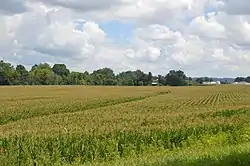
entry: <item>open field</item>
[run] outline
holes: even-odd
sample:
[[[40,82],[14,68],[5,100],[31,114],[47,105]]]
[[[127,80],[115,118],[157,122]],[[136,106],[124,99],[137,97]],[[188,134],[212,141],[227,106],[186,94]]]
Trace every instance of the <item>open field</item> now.
[[[234,165],[238,164],[245,165],[250,165],[250,86],[238,85],[223,85],[219,86],[183,87],[107,87],[63,86],[50,86],[4,87],[0,87],[0,165],[44,165],[158,165]]]

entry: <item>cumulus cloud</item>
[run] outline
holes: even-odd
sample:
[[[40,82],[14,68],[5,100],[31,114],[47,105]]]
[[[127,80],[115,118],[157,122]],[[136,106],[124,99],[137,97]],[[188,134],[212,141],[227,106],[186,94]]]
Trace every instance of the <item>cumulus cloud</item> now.
[[[205,12],[205,8],[218,8],[222,4],[216,0],[174,0],[176,1],[168,0],[124,0],[125,3],[115,6],[117,7],[110,8],[102,11],[102,14],[98,14],[98,10],[97,12],[86,13],[85,16],[91,17],[98,20],[104,20],[113,19],[126,21],[131,22],[142,25],[155,24],[163,24],[175,29],[182,29],[184,24],[189,20],[197,16],[201,15]]]
[[[168,44],[175,43],[181,35],[179,32],[174,32],[172,31],[167,27],[163,25],[156,24],[152,24],[148,26],[143,28],[138,28],[135,33],[136,33],[137,37],[145,41],[145,40],[160,41],[167,41],[170,43]]]
[[[70,59],[72,60],[77,59],[82,59],[91,55],[95,49],[95,44],[100,43],[105,37],[105,33],[100,29],[96,23],[92,22],[86,22],[83,26],[83,31],[75,30],[75,24],[67,14],[70,13],[61,13],[55,10],[46,11],[41,7],[36,7],[36,12],[26,13],[20,16],[9,18],[4,18],[3,22],[4,22],[10,26],[5,26],[4,32],[2,29],[2,33],[6,34],[5,38],[8,40],[14,40],[18,48],[14,54],[22,54],[22,51],[26,50],[30,50],[32,52],[36,52],[40,54],[44,54],[52,56]]]
[[[213,39],[225,39],[225,27],[216,20],[216,18],[215,13],[210,13],[208,16],[208,18],[205,18],[205,16],[199,16],[192,20],[189,26],[189,32],[198,36]]]
[[[155,74],[165,74],[171,69],[183,69],[188,75],[195,76],[203,75],[218,76],[228,76],[245,75],[250,62],[250,17],[248,11],[249,1],[243,0],[236,1],[232,0],[149,0],[110,0],[100,1],[94,0],[90,1],[70,0],[45,0],[25,1],[12,0],[0,2],[0,49],[1,53],[0,58],[15,63],[13,64],[22,63],[26,65],[43,62],[56,63],[66,63],[73,70],[94,70],[101,67],[111,67],[117,72],[124,70],[132,70],[141,69],[147,72],[151,71]],[[114,20],[123,21],[126,23],[135,25],[128,43],[119,44],[119,39],[110,39],[110,35],[99,25],[101,20],[103,22]],[[114,31],[117,29],[112,27]]]

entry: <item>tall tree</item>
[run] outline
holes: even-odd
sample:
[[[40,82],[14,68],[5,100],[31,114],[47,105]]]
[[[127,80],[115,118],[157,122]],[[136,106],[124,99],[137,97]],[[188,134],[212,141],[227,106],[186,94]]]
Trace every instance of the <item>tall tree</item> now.
[[[166,85],[164,76],[160,75],[158,75],[157,80],[158,78],[158,83],[161,85]]]
[[[40,85],[53,85],[54,83],[54,74],[52,70],[52,69],[49,64],[46,63],[42,64],[41,62],[41,64],[33,66],[31,71],[29,75],[29,81],[31,84]]]
[[[134,72],[132,71],[124,71],[126,72],[122,72],[117,75],[117,80],[119,85],[128,86],[134,86],[134,85],[136,81],[136,76]]]
[[[74,72],[74,71],[70,73],[69,78],[69,84],[74,85],[82,85],[86,84],[85,75],[84,73],[76,72]]]
[[[135,73],[136,78],[135,83],[136,86],[140,86],[148,84],[146,83],[148,79],[146,74],[140,70],[136,70]]]
[[[38,65],[36,64],[32,66],[31,71],[33,71],[37,69]]]
[[[54,64],[54,66],[52,68],[53,72],[58,75],[62,77],[65,76],[65,77],[69,76],[70,73],[69,68],[68,70],[65,64]]]
[[[172,86],[183,86],[187,85],[187,78],[183,71],[179,70],[177,71],[173,70],[172,70],[166,75],[165,80],[166,84]]]
[[[16,84],[17,80],[17,76],[15,70],[15,68],[9,63],[5,63],[2,59],[0,62],[0,85],[11,85]]]
[[[16,72],[18,76],[18,84],[24,85],[28,85],[28,81],[29,73],[23,65],[17,65],[16,68]]]
[[[109,68],[101,68],[103,69],[95,70],[91,75],[91,77],[94,85],[116,85],[117,83],[116,78],[115,80],[115,75],[113,70]]]
[[[149,85],[151,85],[153,81],[153,76],[151,72],[148,73],[148,77],[147,81]]]
[[[60,79],[60,84],[64,84],[62,85],[68,84],[68,81],[70,80],[68,80],[70,73],[69,69],[67,68],[65,64],[54,64],[52,68],[52,71],[57,75],[56,80],[59,81]],[[59,76],[61,77],[58,77]]]

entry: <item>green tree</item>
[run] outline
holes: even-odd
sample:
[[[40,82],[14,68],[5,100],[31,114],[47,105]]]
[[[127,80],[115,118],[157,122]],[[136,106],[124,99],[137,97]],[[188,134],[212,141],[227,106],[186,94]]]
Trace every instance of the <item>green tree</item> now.
[[[5,63],[2,59],[0,62],[0,85],[11,85],[16,84],[17,80],[17,75],[15,71],[15,68],[9,63]]]
[[[153,81],[153,76],[151,72],[149,72],[148,75],[148,80],[147,80],[149,85],[151,85]]]
[[[66,76],[69,76],[70,73],[69,68],[68,70],[65,64],[55,64],[52,68],[53,72],[58,75],[62,77],[64,76],[68,77]]]
[[[113,70],[109,68],[103,68],[101,69],[96,70],[91,74],[91,78],[92,80],[94,85],[116,85],[117,83],[117,81]]]
[[[29,73],[23,65],[17,65],[16,67],[16,71],[18,78],[18,84],[23,85],[28,85],[28,81]]]
[[[63,78],[59,75],[54,74],[53,82],[50,84],[55,85],[65,85],[65,82]]]
[[[196,78],[195,81],[196,83],[201,84],[205,81],[204,80],[203,78]]]
[[[54,74],[50,66],[46,63],[42,64],[41,64],[33,66],[31,71],[29,75],[29,80],[30,84],[37,85],[53,85],[54,83]]]
[[[247,80],[243,77],[236,77],[235,80],[235,82],[242,82]]]
[[[161,85],[166,85],[164,76],[160,75],[158,75],[157,80],[158,78],[158,83]]]
[[[205,82],[209,82],[211,80],[207,77],[205,77],[204,80]]]
[[[134,85],[136,81],[136,74],[132,71],[125,71],[127,72],[122,72],[117,75],[117,80],[119,85],[126,86],[134,86]]]
[[[187,85],[187,78],[183,71],[179,70],[177,71],[173,70],[172,70],[166,75],[165,80],[166,84],[172,86],[183,86]]]
[[[86,78],[84,73],[76,72],[74,72],[74,71],[70,73],[69,78],[68,80],[70,85],[85,85],[86,83]]]
[[[137,70],[134,72],[136,77],[135,84],[137,86],[148,85],[148,75],[141,71],[141,70]]]
[[[63,85],[68,84],[68,80],[70,73],[69,69],[67,68],[65,64],[54,64],[52,68],[52,70],[57,76],[61,76],[60,77],[56,77],[57,82],[58,81],[60,80],[60,82],[58,82],[58,84]]]
[[[23,65],[17,65],[15,69],[10,63],[5,63],[4,61],[0,61],[0,85],[17,85],[15,84],[24,85],[30,84],[33,85],[95,85],[112,85],[135,86],[144,86],[151,85],[153,81],[158,81],[159,85],[181,86],[193,84],[193,81],[191,77],[188,78],[183,71],[179,70],[178,71],[172,70],[164,77],[163,75],[153,76],[152,72],[145,73],[141,70],[131,71],[120,72],[117,76],[114,72],[111,68],[104,68],[96,70],[89,74],[86,70],[84,73],[78,72],[70,72],[67,68],[65,64],[54,64],[52,68],[48,63],[42,63],[33,65],[30,71],[27,71]],[[204,79],[196,79],[196,82],[202,83]],[[211,78],[206,77],[205,80],[211,80]],[[241,76],[235,79],[237,80],[241,80]],[[250,82],[250,77],[246,79]]]

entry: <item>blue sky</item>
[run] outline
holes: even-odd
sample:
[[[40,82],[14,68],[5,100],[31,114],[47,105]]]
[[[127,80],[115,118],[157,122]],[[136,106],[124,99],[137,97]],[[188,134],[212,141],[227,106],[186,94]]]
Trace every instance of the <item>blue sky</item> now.
[[[120,44],[127,44],[129,41],[133,36],[133,31],[135,28],[135,26],[131,24],[122,22],[118,20],[114,20],[112,21],[108,21],[100,22],[99,25],[101,29],[105,31],[106,34],[108,34],[108,37],[112,39],[115,43]]]
[[[100,29],[101,29],[107,34],[109,39],[116,44],[128,44],[129,42],[133,37],[133,32],[136,28],[134,25],[117,20],[111,20],[109,21],[104,21],[98,22]],[[86,23],[86,21],[75,21],[76,25],[75,29],[82,31],[84,23]]]

